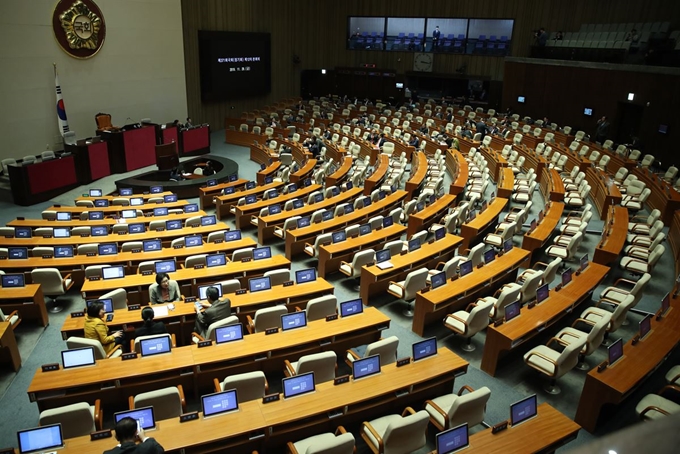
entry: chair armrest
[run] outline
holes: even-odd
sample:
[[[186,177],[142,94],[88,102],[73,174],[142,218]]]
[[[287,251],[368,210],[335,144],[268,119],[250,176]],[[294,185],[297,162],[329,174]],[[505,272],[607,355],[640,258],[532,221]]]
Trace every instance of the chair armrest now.
[[[571,343],[570,342],[566,340],[564,340],[564,337],[570,337],[575,339],[579,339],[579,336],[573,335],[575,334],[568,332],[564,332],[559,338],[555,338],[567,344]]]
[[[171,333],[171,338],[172,348],[176,348],[176,337],[174,333]]]
[[[569,345],[569,343],[560,338],[554,337],[552,337],[546,344],[546,346],[550,346],[549,345],[554,342],[560,345],[565,347]]]
[[[196,332],[192,332],[191,337],[192,335],[192,339],[194,338],[198,339],[199,342],[201,342],[205,340],[201,335]]]
[[[557,364],[553,359],[546,356],[538,352],[530,352],[526,359],[528,359],[535,355],[546,361],[550,363],[555,367],[555,372],[557,369]],[[548,375],[551,377],[554,375],[554,371],[553,374]],[[527,363],[530,367],[534,367],[530,365],[532,364]],[[541,369],[540,371],[543,373],[546,373]]]
[[[468,312],[470,312],[473,308],[477,306],[477,301],[479,301],[479,299],[474,302],[469,304],[468,305],[465,310]]]
[[[640,419],[644,421],[644,416],[650,411],[656,411],[666,416],[670,415],[668,412],[661,408],[656,406],[650,406],[646,408],[640,413]]]
[[[62,278],[62,282],[64,290],[67,291],[72,287],[74,283],[71,273],[68,274]],[[67,288],[66,284],[65,286],[66,280],[70,280],[70,283]]]
[[[221,392],[221,385],[220,381],[216,378],[214,378],[213,381],[215,392]]]
[[[406,407],[402,413],[401,416],[404,417],[408,415],[412,415],[416,413],[416,412],[413,408],[409,406],[410,407]]]
[[[251,316],[249,315],[247,315],[247,327],[249,334],[253,334],[254,330],[254,322]]]
[[[442,428],[446,429],[448,425],[448,413],[438,406],[434,401],[430,400],[426,400],[425,402],[425,406],[429,405],[438,413],[439,413],[444,421],[444,427]]]
[[[383,440],[379,434],[376,431],[370,424],[370,423],[365,421],[361,424],[364,428],[364,429],[371,433],[371,434],[375,439],[378,443],[377,450],[378,448],[377,452],[381,453],[384,452],[384,447]],[[364,436],[362,432],[362,437],[366,438],[365,435]]]
[[[103,412],[101,408],[101,403],[100,399],[96,399],[95,401],[94,418],[95,426],[97,430],[101,430],[102,428]]]
[[[458,395],[459,396],[463,395],[463,392],[466,391],[470,392],[474,392],[474,389],[467,385],[463,385],[459,390]]]
[[[22,320],[19,314],[18,310],[14,310],[9,314],[5,316],[5,320],[8,321],[13,317],[15,316],[17,317],[17,321],[12,325],[12,329],[15,329],[21,321]]]
[[[389,281],[389,284],[387,285],[394,285],[400,288],[405,291],[405,287],[402,285],[394,281]]]
[[[670,384],[665,386],[658,392],[658,395],[663,396],[668,391],[672,391],[673,393],[680,394],[680,386],[678,386],[674,384]]]
[[[287,446],[288,452],[290,454],[300,454],[295,447],[293,443],[294,442],[287,442]]]
[[[182,411],[185,412],[186,410],[186,401],[185,396],[183,390],[183,388],[181,384],[180,384],[177,386],[179,393],[182,409]]]
[[[292,365],[288,359],[284,360],[284,372],[287,377],[295,376],[296,372],[292,366]]]
[[[352,356],[355,360],[359,360],[360,358],[360,357],[357,353],[350,349],[351,350],[346,350],[346,353],[350,356]]]
[[[621,283],[626,283],[630,284],[631,287],[634,287],[636,284],[636,282],[628,279],[622,278],[620,278],[616,280],[616,281],[613,285],[613,287],[615,287],[619,285]]]
[[[443,319],[445,320],[449,317],[453,318],[458,321],[462,323],[464,325],[465,329],[461,334],[463,334],[467,333],[468,327],[467,322],[454,314],[449,314]]]
[[[582,323],[586,324],[590,326],[595,326],[596,323],[582,318],[575,319],[571,326],[573,327],[571,328],[576,328],[576,325],[580,323]]]
[[[129,396],[128,399],[129,409],[132,410],[134,409],[134,398],[133,396]]]
[[[122,346],[120,345],[116,345],[112,351],[107,354],[107,359],[112,357],[113,354],[118,350],[122,350]]]

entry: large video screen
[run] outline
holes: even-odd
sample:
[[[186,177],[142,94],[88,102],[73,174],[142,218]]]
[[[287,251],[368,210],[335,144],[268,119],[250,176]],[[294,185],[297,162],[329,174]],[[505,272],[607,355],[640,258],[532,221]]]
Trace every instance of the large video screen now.
[[[266,33],[226,32],[220,31],[199,31],[199,62],[201,93],[202,101],[220,101],[268,94],[271,89],[271,62],[270,57],[271,35]]]

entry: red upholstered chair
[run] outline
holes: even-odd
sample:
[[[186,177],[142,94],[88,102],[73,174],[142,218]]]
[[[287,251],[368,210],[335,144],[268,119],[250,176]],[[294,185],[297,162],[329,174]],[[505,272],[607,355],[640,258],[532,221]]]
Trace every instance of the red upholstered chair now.
[[[98,113],[95,118],[97,125],[97,131],[105,131],[116,130],[120,129],[116,126],[113,126],[111,122],[111,115],[104,113]]]

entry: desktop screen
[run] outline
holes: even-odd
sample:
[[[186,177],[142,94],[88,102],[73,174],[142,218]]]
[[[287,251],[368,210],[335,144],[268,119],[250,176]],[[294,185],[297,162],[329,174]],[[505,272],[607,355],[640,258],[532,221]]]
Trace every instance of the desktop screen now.
[[[275,204],[268,207],[268,215],[273,215],[281,213],[281,208],[280,204]]]
[[[520,314],[521,306],[521,300],[510,304],[505,307],[505,321],[507,322],[518,316]]]
[[[214,215],[209,215],[205,216],[201,216],[201,224],[202,226],[215,225],[217,221],[216,220],[216,216]]]
[[[305,374],[293,376],[282,380],[282,385],[284,398],[289,398],[315,391],[314,372],[310,372]]]
[[[303,207],[304,203],[301,199],[296,199],[294,200],[293,201],[293,209],[298,209]]]
[[[469,440],[468,423],[463,424],[437,434],[436,437],[436,448],[438,454],[451,454],[469,446]]]
[[[437,354],[437,342],[436,337],[432,337],[412,344],[412,356],[414,361],[416,361],[429,357],[433,356]]]
[[[570,283],[572,279],[572,270],[569,268],[562,273],[561,277],[562,285],[563,287]]]
[[[585,254],[581,257],[580,262],[580,271],[582,271],[586,269],[588,265],[589,261],[588,260],[588,254]]]
[[[156,274],[163,273],[161,272],[167,273],[176,271],[176,265],[174,260],[169,260],[165,261],[159,261],[154,264],[155,266],[155,270]]]
[[[346,232],[344,231],[338,231],[340,232],[336,232],[332,233],[332,241],[334,244],[337,243],[342,242],[346,240]]]
[[[534,394],[511,405],[510,409],[511,417],[511,425],[514,426],[531,418],[537,414],[537,396]]]
[[[152,405],[147,407],[144,407],[126,411],[118,412],[114,414],[114,419],[116,423],[125,417],[129,417],[139,422],[141,429],[147,430],[155,428],[155,417]]]
[[[222,327],[215,329],[216,344],[218,344],[241,340],[243,339],[243,325],[239,323],[238,324],[230,325]]]
[[[95,365],[94,347],[86,347],[82,348],[65,350],[61,352],[63,368],[65,369],[90,365]]]
[[[464,262],[459,265],[459,271],[460,277],[462,277],[472,272],[473,265],[471,260],[467,260],[469,261]]]
[[[226,187],[225,189],[224,187],[223,194],[226,195],[227,195],[235,193],[235,188],[233,187]]]
[[[122,218],[127,219],[136,218],[137,216],[137,211],[133,209],[128,209],[130,210],[122,210],[121,212]]]
[[[128,224],[128,231],[131,235],[132,234],[144,233],[146,229],[144,223],[136,223],[132,224]]]
[[[485,264],[491,263],[495,258],[496,254],[494,249],[490,249],[484,252],[484,260]]]
[[[299,270],[295,272],[296,284],[300,284],[305,283],[312,282],[316,280],[316,271],[314,267],[309,269]]]
[[[109,205],[109,201],[105,199],[96,199],[94,202],[94,206],[97,207],[108,207]]]
[[[241,231],[239,230],[235,230],[231,231],[232,230],[225,232],[225,241],[232,241],[241,240]]]
[[[54,257],[57,258],[70,258],[74,256],[74,250],[73,246],[55,246],[54,249]]]
[[[103,279],[111,279],[124,278],[125,274],[123,266],[109,266],[111,267],[106,267],[102,269],[102,275]]]
[[[23,287],[25,286],[24,275],[22,274],[6,274],[1,276],[2,278],[2,288],[10,288]]]
[[[363,306],[362,299],[360,298],[358,299],[350,300],[340,303],[340,311],[341,317],[346,317],[362,313],[363,311]]]
[[[119,191],[119,195],[122,196],[130,196],[134,193],[133,192],[132,188],[120,188]]]
[[[90,211],[88,214],[88,219],[91,220],[102,220],[104,217],[103,211]]]
[[[513,247],[513,243],[512,239],[508,239],[504,241],[503,246],[503,251],[505,252],[509,252]]]
[[[208,299],[206,293],[208,289],[212,287],[216,288],[218,292],[218,296],[221,297],[223,296],[222,290],[222,286],[218,283],[214,284],[211,284],[207,285],[199,286],[197,290],[198,290],[199,300],[204,300]]]
[[[161,240],[157,239],[155,240],[144,240],[143,243],[143,250],[144,252],[157,251],[161,250],[162,246]]]
[[[206,261],[207,267],[223,266],[226,265],[226,257],[224,253],[218,253],[216,254],[211,254],[206,256]]]
[[[168,220],[170,221],[166,221],[166,230],[178,230],[182,228],[182,222],[179,220]]]
[[[303,228],[309,226],[311,221],[310,217],[306,216],[308,217],[302,217],[298,219],[297,220],[297,228]]]
[[[256,248],[253,249],[253,260],[259,260],[271,258],[271,249],[268,245],[264,247]]]
[[[648,333],[651,329],[651,322],[652,316],[653,315],[649,314],[643,318],[639,323],[639,335],[640,339],[644,338]]]
[[[71,219],[71,213],[69,212],[57,212],[56,216],[56,220],[59,221],[70,221]]]
[[[245,198],[245,204],[253,204],[257,202],[257,197],[254,195],[247,195]]]
[[[91,229],[91,235],[94,236],[104,236],[108,235],[108,230],[106,226],[92,226]]]
[[[248,190],[252,189],[256,187],[257,183],[253,181],[247,181],[245,185],[245,189]]]
[[[446,228],[442,227],[435,230],[434,235],[435,241],[441,240],[441,239],[445,237],[446,233]]]
[[[140,342],[141,354],[143,356],[150,356],[158,354],[167,353],[171,352],[170,338],[169,334],[141,340]]]
[[[192,203],[185,205],[183,208],[184,213],[188,213],[197,212],[198,210],[198,205],[195,203]]]
[[[8,250],[8,255],[9,259],[24,259],[28,258],[28,249],[25,247],[9,247]]]
[[[376,354],[362,359],[355,360],[352,364],[352,372],[353,380],[356,380],[380,373],[380,355]]]
[[[163,192],[163,187],[161,186],[151,186],[150,188],[150,192],[151,194],[155,194]]]
[[[360,225],[359,232],[361,236],[371,233],[372,229],[371,230],[371,225],[367,223],[368,224],[364,224]]]
[[[306,311],[300,311],[281,315],[281,321],[282,331],[285,331],[298,328],[305,327],[307,324],[306,315]]]
[[[294,183],[290,183],[288,187],[288,193],[291,193],[296,191],[297,189],[297,185]]]
[[[344,211],[346,215],[354,212],[354,207],[351,205],[347,205],[344,207]]]
[[[377,263],[381,263],[387,261],[391,259],[391,253],[389,249],[384,249],[376,252],[376,261]]]
[[[90,189],[89,192],[89,197],[101,197],[102,195],[103,194],[101,189]]]
[[[134,197],[129,200],[130,206],[139,206],[144,205],[144,199],[140,197]]]
[[[17,432],[19,452],[21,454],[25,454],[43,451],[48,451],[60,448],[64,446],[61,424],[54,424],[36,428],[24,430]]]
[[[32,238],[32,228],[30,227],[15,227],[15,237],[18,238]]]
[[[68,227],[64,228],[59,227],[55,227],[53,230],[53,234],[54,238],[67,238],[71,236],[71,233],[69,228]]]
[[[408,241],[408,248],[409,252],[412,252],[417,250],[420,249],[421,245],[420,240],[417,238],[416,238]]]
[[[446,282],[446,272],[443,271],[441,272],[431,276],[431,287],[433,290],[444,285]]]
[[[623,356],[623,340],[624,339],[620,338],[608,347],[608,360],[609,366],[613,365],[617,361]]]
[[[334,215],[333,211],[329,210],[325,210],[322,214],[322,221],[327,221],[333,218],[334,216]]]
[[[89,307],[93,304],[97,302],[101,303],[104,305],[104,309],[105,313],[110,313],[114,312],[113,303],[113,302],[112,298],[103,298],[105,299],[101,299],[87,300],[86,303],[87,307]]]
[[[393,220],[392,216],[387,216],[383,218],[383,227],[386,228],[392,226],[394,221]]]
[[[169,211],[167,207],[158,207],[153,209],[153,216],[159,217],[160,216],[167,216],[169,213]]]
[[[543,301],[548,298],[549,294],[549,284],[545,284],[537,288],[536,295],[536,302],[537,304],[542,302]]]
[[[318,193],[314,195],[314,203],[320,203],[324,198],[322,193]]]
[[[190,235],[185,237],[185,247],[191,247],[200,246],[203,244],[202,237],[201,235]]]
[[[238,175],[236,174],[231,174],[233,175],[229,175],[228,180],[230,182],[232,182],[237,181],[238,177]]]
[[[238,398],[236,389],[232,389],[216,393],[205,395],[201,397],[202,410],[204,418],[219,415],[238,410]]]
[[[99,244],[98,247],[98,254],[101,255],[113,255],[117,254],[117,244],[115,243],[106,243],[104,244]]]
[[[667,312],[670,307],[670,293],[667,293],[663,299],[662,298],[661,307],[661,315],[663,315]]]
[[[271,281],[269,276],[258,278],[253,278],[249,279],[249,288],[250,292],[254,292],[267,290],[271,289]]]

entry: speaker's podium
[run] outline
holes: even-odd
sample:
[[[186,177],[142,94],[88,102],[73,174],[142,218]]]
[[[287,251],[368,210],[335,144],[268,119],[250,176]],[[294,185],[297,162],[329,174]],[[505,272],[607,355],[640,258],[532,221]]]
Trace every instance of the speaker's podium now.
[[[169,172],[179,166],[179,159],[176,144],[173,142],[166,144],[156,145],[155,150],[156,164],[159,171],[165,171]]]

